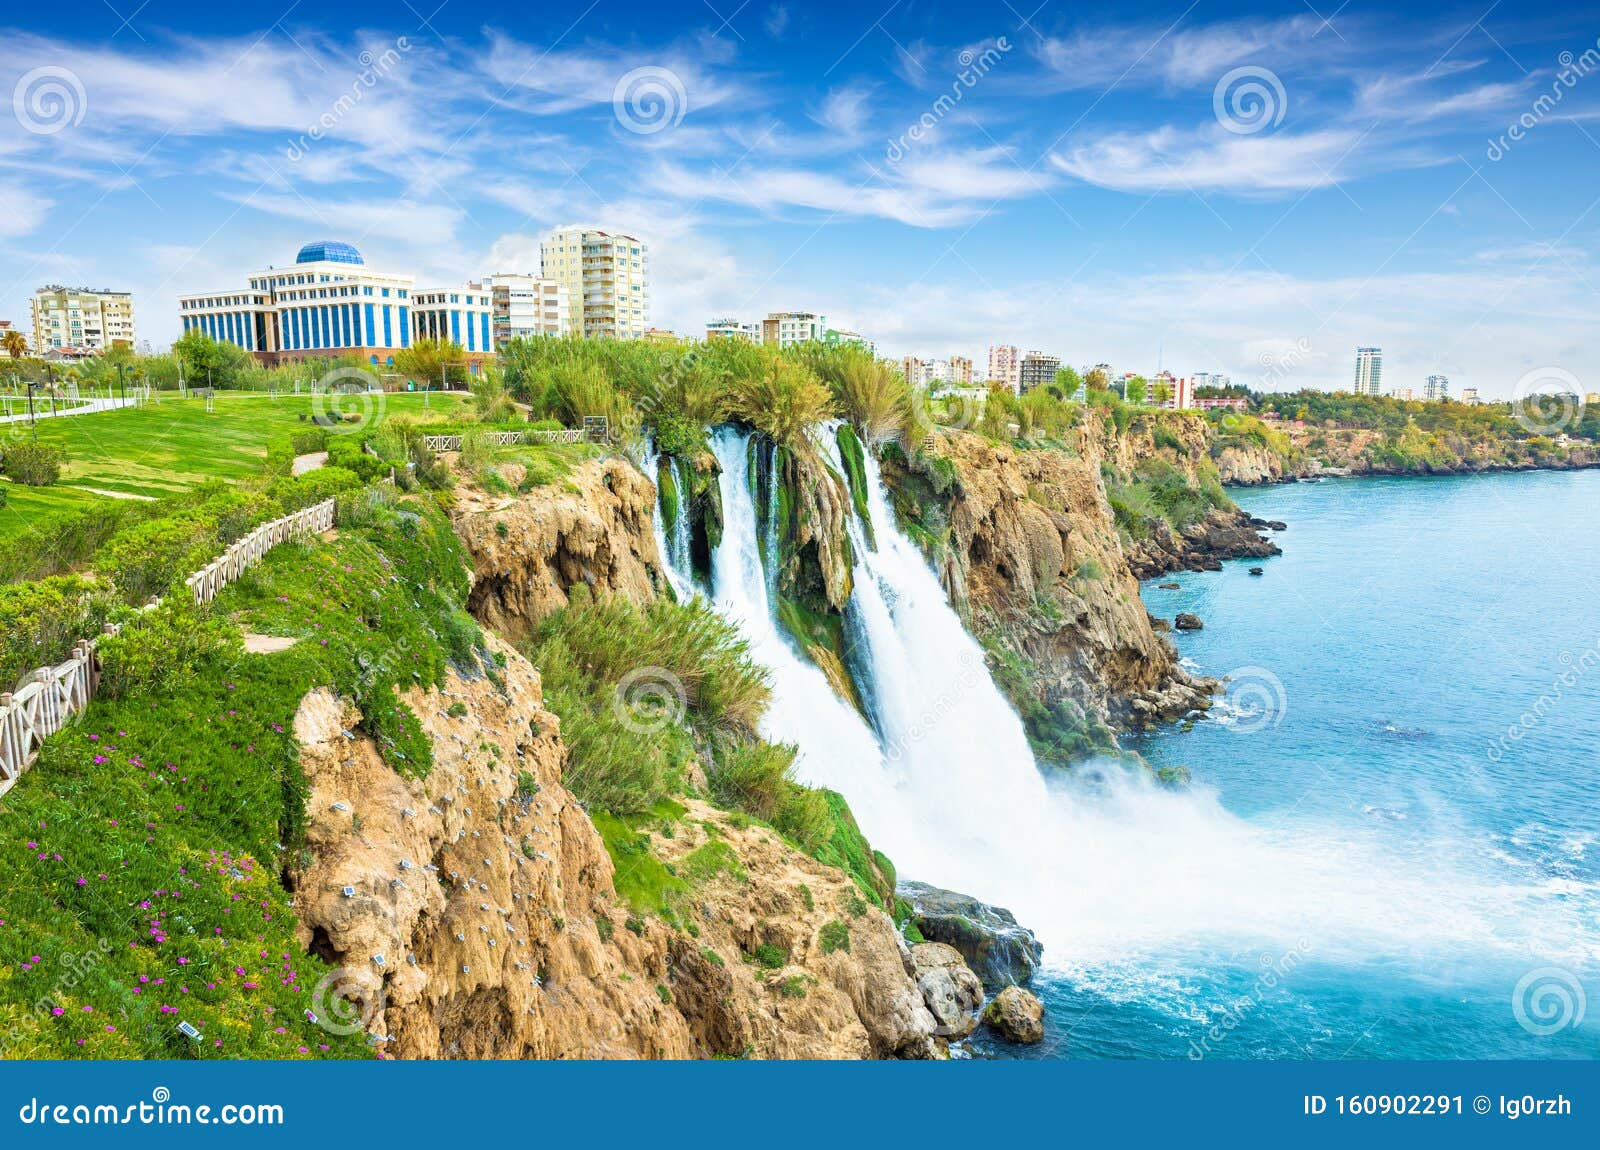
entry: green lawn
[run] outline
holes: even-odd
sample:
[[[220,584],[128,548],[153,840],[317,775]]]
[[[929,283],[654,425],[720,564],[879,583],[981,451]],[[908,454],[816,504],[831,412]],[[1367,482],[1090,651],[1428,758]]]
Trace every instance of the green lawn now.
[[[28,518],[46,511],[85,505],[102,497],[75,487],[159,497],[185,490],[209,478],[241,479],[259,471],[270,438],[305,426],[299,416],[313,412],[311,396],[272,398],[262,395],[218,395],[213,413],[206,413],[203,399],[179,399],[166,392],[159,403],[38,422],[38,441],[63,446],[68,458],[57,488],[27,489],[8,483],[9,504],[0,513],[0,528],[21,526]],[[396,413],[452,415],[465,401],[460,395],[426,397],[412,393],[354,397],[340,400],[341,410],[363,412],[364,420],[348,426],[351,431],[372,427],[374,421]],[[18,425],[0,425],[0,435],[33,435],[33,431]]]

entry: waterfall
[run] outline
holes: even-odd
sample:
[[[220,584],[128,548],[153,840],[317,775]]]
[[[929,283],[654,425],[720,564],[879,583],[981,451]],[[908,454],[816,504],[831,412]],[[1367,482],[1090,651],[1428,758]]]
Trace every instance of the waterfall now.
[[[1396,854],[1385,841],[1283,812],[1243,820],[1201,784],[1178,792],[1157,786],[1143,771],[1117,763],[1089,764],[1047,779],[1035,762],[1020,719],[989,675],[980,646],[968,633],[920,549],[899,529],[877,461],[866,452],[867,503],[876,547],[854,523],[855,590],[845,616],[855,669],[877,732],[834,692],[821,671],[790,644],[777,624],[760,553],[749,436],[721,427],[712,438],[721,465],[725,531],[712,563],[718,608],[742,624],[754,658],[773,672],[773,700],[762,733],[797,746],[801,780],[843,793],[868,839],[894,861],[900,873],[1008,907],[1046,943],[1046,962],[1114,995],[1160,992],[1178,971],[1204,969],[1214,956],[1297,948],[1331,961],[1368,962],[1375,955],[1443,956],[1462,946],[1515,946],[1537,914],[1524,890],[1509,890],[1447,856]],[[831,429],[824,429],[819,445],[844,475]]]
[[[652,529],[667,580],[679,602],[687,602],[695,596],[689,545],[690,524],[687,495],[680,481],[675,518],[671,539],[667,535],[659,497],[661,478],[662,456],[653,452],[645,461],[644,470],[653,478],[658,488],[657,498],[652,501]],[[668,456],[666,466],[672,466],[673,457]]]
[[[762,724],[762,735],[774,741],[794,744],[798,747],[797,772],[806,783],[838,789],[854,801],[870,801],[876,808],[893,809],[891,775],[875,737],[857,712],[836,694],[821,670],[796,651],[779,629],[758,542],[758,528],[749,436],[727,426],[712,433],[712,448],[720,464],[724,518],[723,538],[711,561],[713,590],[718,610],[738,624],[750,645],[752,658],[772,673],[772,701]]]

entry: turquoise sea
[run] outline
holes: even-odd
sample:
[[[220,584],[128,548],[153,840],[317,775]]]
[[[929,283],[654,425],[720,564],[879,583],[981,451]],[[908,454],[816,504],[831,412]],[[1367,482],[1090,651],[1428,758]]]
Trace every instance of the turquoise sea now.
[[[1160,818],[1160,839],[1113,862],[1105,884],[1116,897],[1086,911],[1047,971],[1034,986],[1048,1007],[1046,1043],[1024,1050],[979,1039],[977,1052],[998,1057],[1181,1058],[1589,1058],[1600,1056],[1600,471],[1434,478],[1332,480],[1232,493],[1254,515],[1286,522],[1280,557],[1151,581],[1142,591],[1152,614],[1197,613],[1205,629],[1173,637],[1192,670],[1235,679],[1213,716],[1134,743],[1154,766],[1187,765],[1194,781],[1183,796],[1138,795]],[[1075,803],[1128,808],[1127,784],[1110,769],[1069,784]]]

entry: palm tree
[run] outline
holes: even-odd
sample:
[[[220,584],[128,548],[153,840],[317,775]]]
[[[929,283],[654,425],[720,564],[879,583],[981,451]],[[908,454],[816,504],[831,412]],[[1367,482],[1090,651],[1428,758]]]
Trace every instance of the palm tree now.
[[[20,358],[26,353],[28,348],[27,341],[20,331],[13,329],[8,329],[0,338],[0,346],[14,359]]]

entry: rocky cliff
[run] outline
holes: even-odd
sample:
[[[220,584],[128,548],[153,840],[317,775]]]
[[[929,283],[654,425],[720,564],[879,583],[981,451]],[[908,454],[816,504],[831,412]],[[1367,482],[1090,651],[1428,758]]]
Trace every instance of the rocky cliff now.
[[[660,837],[658,851],[695,888],[685,920],[676,926],[630,913],[614,893],[612,860],[590,817],[563,786],[559,720],[542,706],[539,675],[517,652],[489,637],[482,673],[450,672],[441,691],[413,689],[407,697],[434,749],[434,767],[425,780],[403,778],[385,766],[349,703],[320,688],[305,697],[294,723],[311,789],[307,841],[288,870],[303,942],[341,970],[318,998],[324,1025],[366,1030],[384,1055],[411,1058],[691,1057],[717,1055],[824,1058],[934,1057],[943,1051],[909,951],[888,916],[864,903],[849,877],[796,851],[766,828],[690,799],[673,835]]]
[[[952,598],[991,653],[999,682],[1017,703],[1042,753],[1066,757],[1112,743],[1105,725],[1138,726],[1207,706],[1214,681],[1193,679],[1178,666],[1174,649],[1151,628],[1107,497],[1100,450],[1020,450],[965,432],[932,437],[914,457],[891,450],[884,464],[903,523],[930,549]]]
[[[512,642],[522,639],[537,620],[567,605],[569,589],[582,582],[600,600],[618,595],[636,603],[650,600],[666,585],[652,529],[652,508],[656,495],[654,484],[623,458],[584,462],[564,478],[521,492],[525,468],[514,462],[500,467],[504,495],[488,491],[476,477],[461,476],[451,514],[457,533],[471,552],[474,580],[468,609],[485,625]]]

